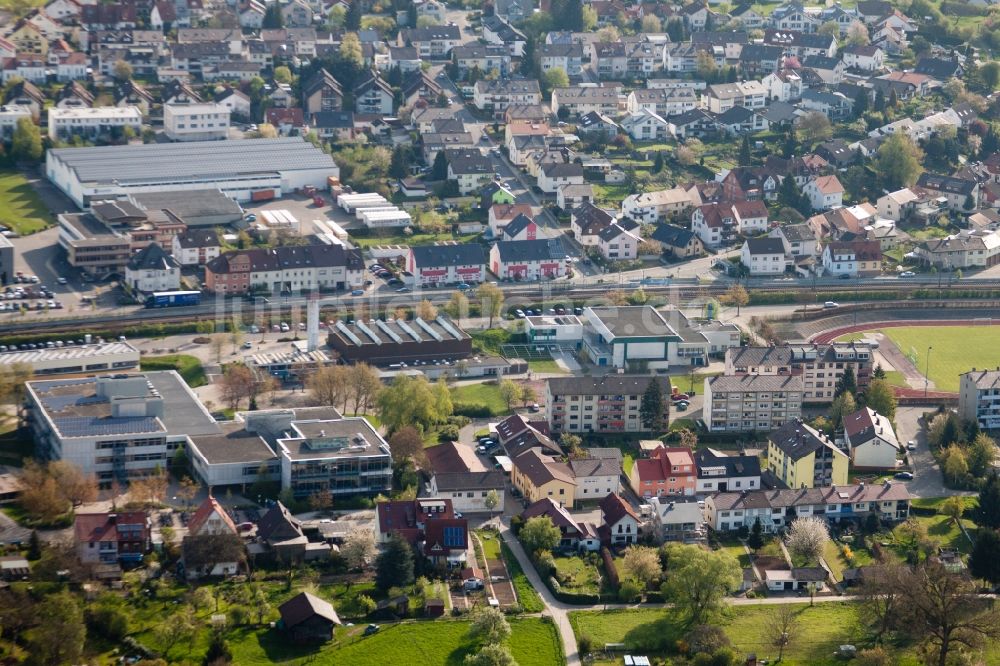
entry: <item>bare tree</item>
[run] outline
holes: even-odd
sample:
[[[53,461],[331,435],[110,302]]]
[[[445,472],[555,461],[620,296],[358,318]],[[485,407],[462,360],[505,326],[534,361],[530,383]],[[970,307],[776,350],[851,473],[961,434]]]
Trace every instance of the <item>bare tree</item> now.
[[[779,649],[778,661],[782,661],[784,648],[792,641],[795,626],[798,619],[799,610],[794,605],[788,604],[777,604],[770,613],[766,629],[768,637],[772,644]]]
[[[220,334],[217,334],[210,337],[210,344],[211,350],[216,363],[217,364],[221,363],[222,354],[225,343],[224,337]]]
[[[898,625],[901,582],[909,572],[901,565],[879,565],[865,569],[861,592],[862,601],[859,610],[862,625],[870,628],[876,643],[880,643],[885,635]]]

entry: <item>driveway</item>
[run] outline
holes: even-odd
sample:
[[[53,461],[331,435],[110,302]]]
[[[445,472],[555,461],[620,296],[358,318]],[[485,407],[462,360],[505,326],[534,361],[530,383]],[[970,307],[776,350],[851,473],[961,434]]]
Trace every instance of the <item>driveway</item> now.
[[[922,406],[902,407],[897,409],[895,421],[897,438],[903,444],[911,440],[915,441],[917,449],[909,454],[914,479],[910,481],[895,481],[895,483],[904,483],[912,496],[920,498],[933,498],[954,495],[972,495],[972,491],[960,491],[949,489],[944,486],[942,473],[939,465],[930,452],[926,437],[926,432],[921,428],[918,419],[925,412],[933,411],[932,407]]]

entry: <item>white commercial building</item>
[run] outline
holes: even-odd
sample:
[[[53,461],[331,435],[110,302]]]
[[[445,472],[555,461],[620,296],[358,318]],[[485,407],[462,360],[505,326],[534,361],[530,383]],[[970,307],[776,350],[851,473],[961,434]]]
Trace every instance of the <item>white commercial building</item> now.
[[[127,127],[139,134],[142,128],[142,113],[137,106],[110,107],[78,108],[52,108],[48,110],[48,134],[50,138],[64,140],[74,136],[92,137],[107,133],[122,132]]]
[[[139,366],[140,352],[126,341],[65,346],[33,350],[19,350],[0,353],[0,367],[22,364],[30,366],[35,376],[64,374],[76,374],[88,372],[121,371],[135,369]]]
[[[198,141],[221,140],[227,139],[230,125],[230,110],[226,105],[215,103],[198,103],[194,104],[164,104],[163,113],[164,130],[167,137],[174,141]]]
[[[26,384],[26,406],[36,446],[36,456],[44,460],[66,460],[77,466],[86,474],[95,474],[101,484],[120,483],[146,476],[166,466],[176,450],[189,436],[219,432],[219,426],[176,371],[161,371],[128,375],[108,374],[95,377],[31,381]]]
[[[183,192],[193,190],[216,189],[236,201],[263,200],[289,193],[308,185],[326,189],[328,176],[339,177],[339,169],[331,157],[299,136],[273,139],[253,139],[200,143],[176,143],[57,149],[47,151],[46,176],[81,208],[88,208],[91,202],[150,192]]]

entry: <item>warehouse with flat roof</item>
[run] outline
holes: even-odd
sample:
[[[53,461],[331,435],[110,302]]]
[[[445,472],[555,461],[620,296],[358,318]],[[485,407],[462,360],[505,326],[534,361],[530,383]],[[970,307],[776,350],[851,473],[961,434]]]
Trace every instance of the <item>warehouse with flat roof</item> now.
[[[325,188],[329,176],[339,177],[339,169],[331,157],[301,137],[164,144],[142,144],[118,146],[54,149],[47,152],[46,174],[50,181],[65,193],[82,209],[89,208],[91,202],[150,192],[186,192],[192,190],[217,189],[237,202],[278,197],[308,185]]]

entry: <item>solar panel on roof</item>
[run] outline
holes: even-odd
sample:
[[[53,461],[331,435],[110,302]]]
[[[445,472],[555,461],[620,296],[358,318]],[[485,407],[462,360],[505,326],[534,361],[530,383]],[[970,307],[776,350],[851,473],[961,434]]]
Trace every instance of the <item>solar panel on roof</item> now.
[[[153,417],[129,417],[109,418],[87,417],[66,417],[53,419],[55,426],[64,437],[106,436],[128,434],[160,432],[162,429],[157,419]]]

